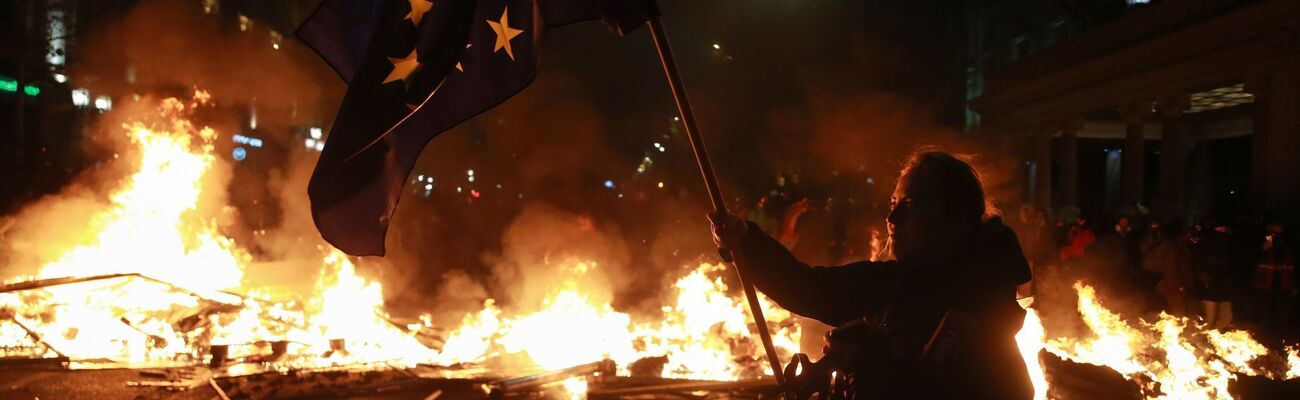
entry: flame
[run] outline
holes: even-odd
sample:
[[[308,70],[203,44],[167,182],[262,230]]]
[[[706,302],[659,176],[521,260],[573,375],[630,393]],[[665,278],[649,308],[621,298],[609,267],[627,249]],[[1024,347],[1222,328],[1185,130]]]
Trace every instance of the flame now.
[[[1045,332],[1036,310],[1026,308],[1026,315],[1022,328],[1015,336],[1021,355],[1026,364],[1034,390],[1034,400],[1046,400],[1048,384],[1039,357],[1039,353],[1045,346]]]
[[[650,357],[667,357],[661,377],[721,380],[730,380],[758,374],[744,365],[760,366],[763,351],[750,336],[747,312],[739,300],[727,294],[727,287],[718,275],[726,271],[725,265],[703,264],[675,282],[676,297],[672,305],[661,308],[662,317],[635,320],[628,314],[616,311],[607,303],[596,302],[573,286],[585,273],[597,267],[594,263],[574,261],[566,271],[567,275],[537,310],[506,317],[494,300],[488,299],[482,311],[464,316],[461,326],[449,335],[438,357],[441,363],[481,362],[504,355],[522,355],[531,363],[518,368],[556,369],[607,359],[615,361],[624,375],[631,372],[626,368],[638,360]],[[798,327],[790,313],[777,307],[765,297],[759,297],[771,329],[775,346],[787,356],[798,350]]]
[[[131,121],[123,126],[131,142],[138,147],[138,171],[110,196],[111,205],[87,222],[97,234],[42,267],[38,276],[45,278],[116,273],[139,273],[195,290],[216,290],[238,287],[243,275],[241,266],[251,258],[248,254],[234,247],[233,242],[217,233],[215,219],[193,213],[202,193],[203,176],[210,171],[214,159],[212,142],[217,135],[211,128],[195,126],[183,116],[204,103],[186,103],[173,98],[162,101],[157,110],[164,122]]]
[[[1300,371],[1300,355],[1295,347],[1288,349],[1288,371],[1270,370],[1262,360],[1270,355],[1269,350],[1245,331],[1222,331],[1210,329],[1195,321],[1162,313],[1155,322],[1137,321],[1131,323],[1099,303],[1094,287],[1078,282],[1073,286],[1078,294],[1078,312],[1089,332],[1076,338],[1062,337],[1047,340],[1036,310],[1029,309],[1024,326],[1016,337],[1031,373],[1037,399],[1046,398],[1048,385],[1036,356],[1040,348],[1065,359],[1111,368],[1138,385],[1144,397],[1150,399],[1232,399],[1228,386],[1239,375],[1262,376],[1274,379],[1291,379]]]
[[[131,145],[110,163],[123,163],[134,171],[120,182],[86,224],[85,235],[67,238],[61,250],[38,266],[37,279],[78,280],[0,293],[0,355],[67,356],[75,367],[185,365],[213,362],[220,347],[229,361],[220,372],[227,375],[341,366],[489,363],[505,373],[555,369],[606,359],[614,360],[627,375],[632,364],[646,357],[664,357],[663,377],[729,380],[766,374],[762,349],[754,338],[744,302],[723,283],[724,265],[704,264],[690,270],[673,284],[673,296],[657,314],[635,316],[615,309],[580,278],[600,267],[578,259],[566,261],[565,272],[539,305],[507,310],[488,298],[482,310],[467,316],[432,349],[415,337],[431,323],[398,327],[383,311],[383,287],[359,275],[353,261],[336,250],[321,245],[315,286],[305,294],[248,285],[246,274],[253,257],[234,240],[222,234],[213,207],[226,187],[213,173],[220,165],[212,146],[219,133],[190,121],[191,113],[211,100],[206,92],[197,92],[190,100],[162,99],[121,127]],[[798,349],[798,327],[792,316],[765,297],[759,297],[777,348],[787,357]],[[586,380],[570,379],[554,386],[577,398],[585,392]]]
[[[1300,346],[1295,346],[1288,349],[1287,364],[1288,362],[1289,368],[1285,375],[1285,379],[1289,379],[1300,378]]]
[[[128,163],[136,170],[108,195],[108,203],[88,220],[85,237],[68,238],[66,249],[39,267],[38,278],[60,279],[117,274],[132,275],[0,293],[0,322],[0,347],[33,341],[29,328],[49,349],[36,349],[34,342],[21,347],[43,357],[66,356],[79,365],[163,365],[209,362],[208,345],[231,345],[230,357],[252,357],[269,352],[273,342],[285,343],[285,354],[266,362],[243,363],[226,371],[234,375],[268,369],[298,368],[378,362],[408,364],[427,359],[435,353],[389,322],[381,311],[383,295],[378,284],[359,277],[350,261],[335,249],[323,250],[319,280],[314,291],[305,297],[295,293],[265,293],[243,286],[245,269],[252,257],[218,229],[217,218],[198,205],[215,197],[208,192],[225,189],[211,176],[216,160],[213,143],[219,135],[213,128],[196,126],[188,117],[211,98],[200,90],[188,101],[170,98],[157,102],[152,112],[139,114],[121,127],[133,146],[111,162]],[[332,344],[341,339],[347,344],[342,352]]]

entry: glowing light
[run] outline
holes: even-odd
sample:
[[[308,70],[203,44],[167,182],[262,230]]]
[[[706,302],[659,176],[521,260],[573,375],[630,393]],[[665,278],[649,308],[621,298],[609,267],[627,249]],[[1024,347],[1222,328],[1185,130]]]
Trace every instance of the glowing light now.
[[[100,111],[108,111],[112,109],[112,100],[107,96],[97,96],[94,100],[94,108]]]
[[[239,144],[246,144],[252,147],[257,148],[261,148],[263,144],[262,139],[258,138],[236,134],[232,136],[232,141]]]
[[[615,188],[615,183],[611,180],[605,180],[603,184],[605,188],[611,189]]]
[[[64,74],[58,73],[54,73],[52,76],[55,81],[59,83],[64,83],[68,81],[68,77]]]
[[[90,96],[88,90],[83,88],[77,88],[71,90],[71,100],[74,106],[81,107],[87,107],[90,103]]]
[[[321,128],[319,127],[310,127],[309,130],[309,135],[312,139],[316,139],[318,140],[322,138],[323,133]]]
[[[432,190],[433,186],[432,184],[426,184],[424,187],[425,190],[428,191]]]
[[[721,44],[715,43],[712,44],[713,49],[718,50],[721,48],[720,45]]]
[[[232,158],[237,161],[242,161],[246,159],[247,155],[247,150],[242,147],[235,147],[232,151]]]
[[[664,188],[664,182],[658,182],[657,185],[657,187],[661,189]]]

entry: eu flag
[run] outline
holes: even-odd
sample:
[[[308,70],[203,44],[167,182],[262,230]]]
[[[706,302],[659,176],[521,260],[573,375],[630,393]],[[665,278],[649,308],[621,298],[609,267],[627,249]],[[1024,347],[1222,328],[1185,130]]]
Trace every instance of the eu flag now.
[[[538,69],[542,40],[548,28],[603,18],[618,35],[635,28],[656,13],[652,0],[325,0],[299,29],[297,34],[338,72],[349,86],[308,187],[314,221],[324,240],[351,255],[383,255],[386,230],[406,179],[427,142],[442,132],[508,99],[534,81]]]

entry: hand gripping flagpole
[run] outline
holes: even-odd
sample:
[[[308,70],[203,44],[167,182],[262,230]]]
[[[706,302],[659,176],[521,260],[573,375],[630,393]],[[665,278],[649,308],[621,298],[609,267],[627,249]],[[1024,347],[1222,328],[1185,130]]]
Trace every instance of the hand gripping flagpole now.
[[[667,37],[657,14],[655,14],[647,22],[678,109],[698,165],[715,212],[726,214],[727,209],[706,149],[694,117],[685,88],[676,66]],[[745,280],[745,275],[737,263],[730,259],[738,274],[761,340],[774,375],[779,385],[784,383],[781,365],[753,285]],[[730,258],[723,249],[723,258]]]

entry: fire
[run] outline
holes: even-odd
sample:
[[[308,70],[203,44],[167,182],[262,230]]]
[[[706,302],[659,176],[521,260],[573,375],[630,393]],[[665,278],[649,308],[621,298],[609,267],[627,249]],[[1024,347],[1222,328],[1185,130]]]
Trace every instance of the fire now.
[[[210,100],[201,90],[189,101],[171,98],[158,102],[152,112],[142,114],[121,126],[132,146],[114,157],[114,162],[130,163],[134,170],[108,197],[108,202],[87,222],[84,236],[67,238],[65,249],[39,266],[37,277],[56,284],[0,293],[0,332],[3,348],[24,348],[43,357],[65,356],[76,366],[113,365],[170,365],[212,361],[208,347],[229,346],[228,358],[248,360],[278,352],[264,361],[233,366],[228,372],[235,375],[259,370],[381,362],[411,365],[435,353],[389,322],[380,310],[383,296],[379,285],[359,277],[350,261],[335,250],[322,250],[321,268],[316,290],[306,297],[293,293],[266,293],[243,286],[245,269],[253,257],[220,232],[215,213],[200,206],[225,189],[211,176],[216,162],[213,144],[218,135],[212,128],[196,126],[188,117]],[[34,335],[49,347],[8,345],[33,342]]]
[[[1022,328],[1015,337],[1022,357],[1026,364],[1034,390],[1034,400],[1046,400],[1048,384],[1039,359],[1039,353],[1044,348],[1045,334],[1041,321],[1036,311],[1032,309],[1027,309],[1025,319]]]
[[[105,198],[87,222],[83,234],[69,237],[35,267],[37,281],[11,283],[0,295],[0,356],[66,357],[74,367],[156,366],[205,364],[222,365],[222,374],[233,375],[301,368],[387,366],[406,367],[423,364],[483,363],[499,374],[527,373],[610,359],[627,375],[638,360],[661,357],[663,377],[729,380],[768,374],[745,305],[724,283],[725,265],[704,264],[687,272],[672,286],[672,296],[658,314],[636,316],[614,309],[605,296],[596,296],[581,278],[600,266],[577,258],[565,261],[565,272],[537,306],[503,308],[489,298],[482,310],[468,315],[431,348],[416,338],[430,323],[398,326],[383,312],[383,287],[359,275],[353,261],[333,248],[321,246],[315,285],[306,293],[248,285],[252,255],[223,233],[217,217],[227,206],[221,200],[225,188],[217,173],[223,165],[214,154],[215,129],[196,125],[189,117],[210,99],[200,91],[191,100],[159,100],[121,127],[129,143],[112,161],[132,170]],[[783,359],[797,351],[799,330],[791,315],[764,297],[760,300]],[[585,391],[583,379],[570,379],[559,385],[575,396]]]
[[[173,98],[165,100],[158,107],[159,121],[135,120],[123,126],[131,142],[138,147],[138,170],[110,198],[111,205],[88,221],[90,235],[41,268],[39,275],[43,278],[119,273],[138,273],[195,290],[210,291],[237,287],[243,275],[241,266],[250,259],[249,255],[235,247],[231,240],[218,234],[215,219],[193,212],[203,193],[204,177],[213,165],[212,142],[217,135],[211,128],[194,126],[185,116],[202,103],[203,95],[198,100],[188,104]]]
[[[675,302],[662,308],[662,317],[635,320],[629,315],[615,310],[607,303],[596,302],[572,285],[595,266],[591,263],[574,261],[566,271],[568,275],[553,291],[537,310],[505,317],[493,299],[486,300],[484,310],[464,316],[461,327],[449,334],[439,356],[441,363],[479,362],[505,355],[524,356],[530,365],[518,366],[522,371],[533,367],[550,370],[606,359],[616,361],[624,375],[631,372],[626,368],[639,360],[650,357],[666,357],[661,376],[672,378],[731,380],[757,374],[736,361],[748,361],[752,368],[759,365],[763,351],[751,337],[744,305],[737,299],[727,294],[727,287],[718,274],[725,272],[724,265],[703,264],[677,281]],[[791,315],[762,296],[765,314],[772,325],[774,343],[787,357],[798,350],[798,329]]]
[[[1030,308],[1017,339],[1033,379],[1036,399],[1046,398],[1048,385],[1037,357],[1040,348],[1065,359],[1111,368],[1138,385],[1147,399],[1232,399],[1227,386],[1237,375],[1262,376],[1274,379],[1295,378],[1300,359],[1295,348],[1288,350],[1289,371],[1276,371],[1266,367],[1270,351],[1247,332],[1238,330],[1226,332],[1207,328],[1195,321],[1162,313],[1155,322],[1139,321],[1131,323],[1118,314],[1101,305],[1094,288],[1079,282],[1073,285],[1078,294],[1078,312],[1090,333],[1075,338],[1061,337],[1048,340],[1043,334],[1043,327],[1036,311]]]

